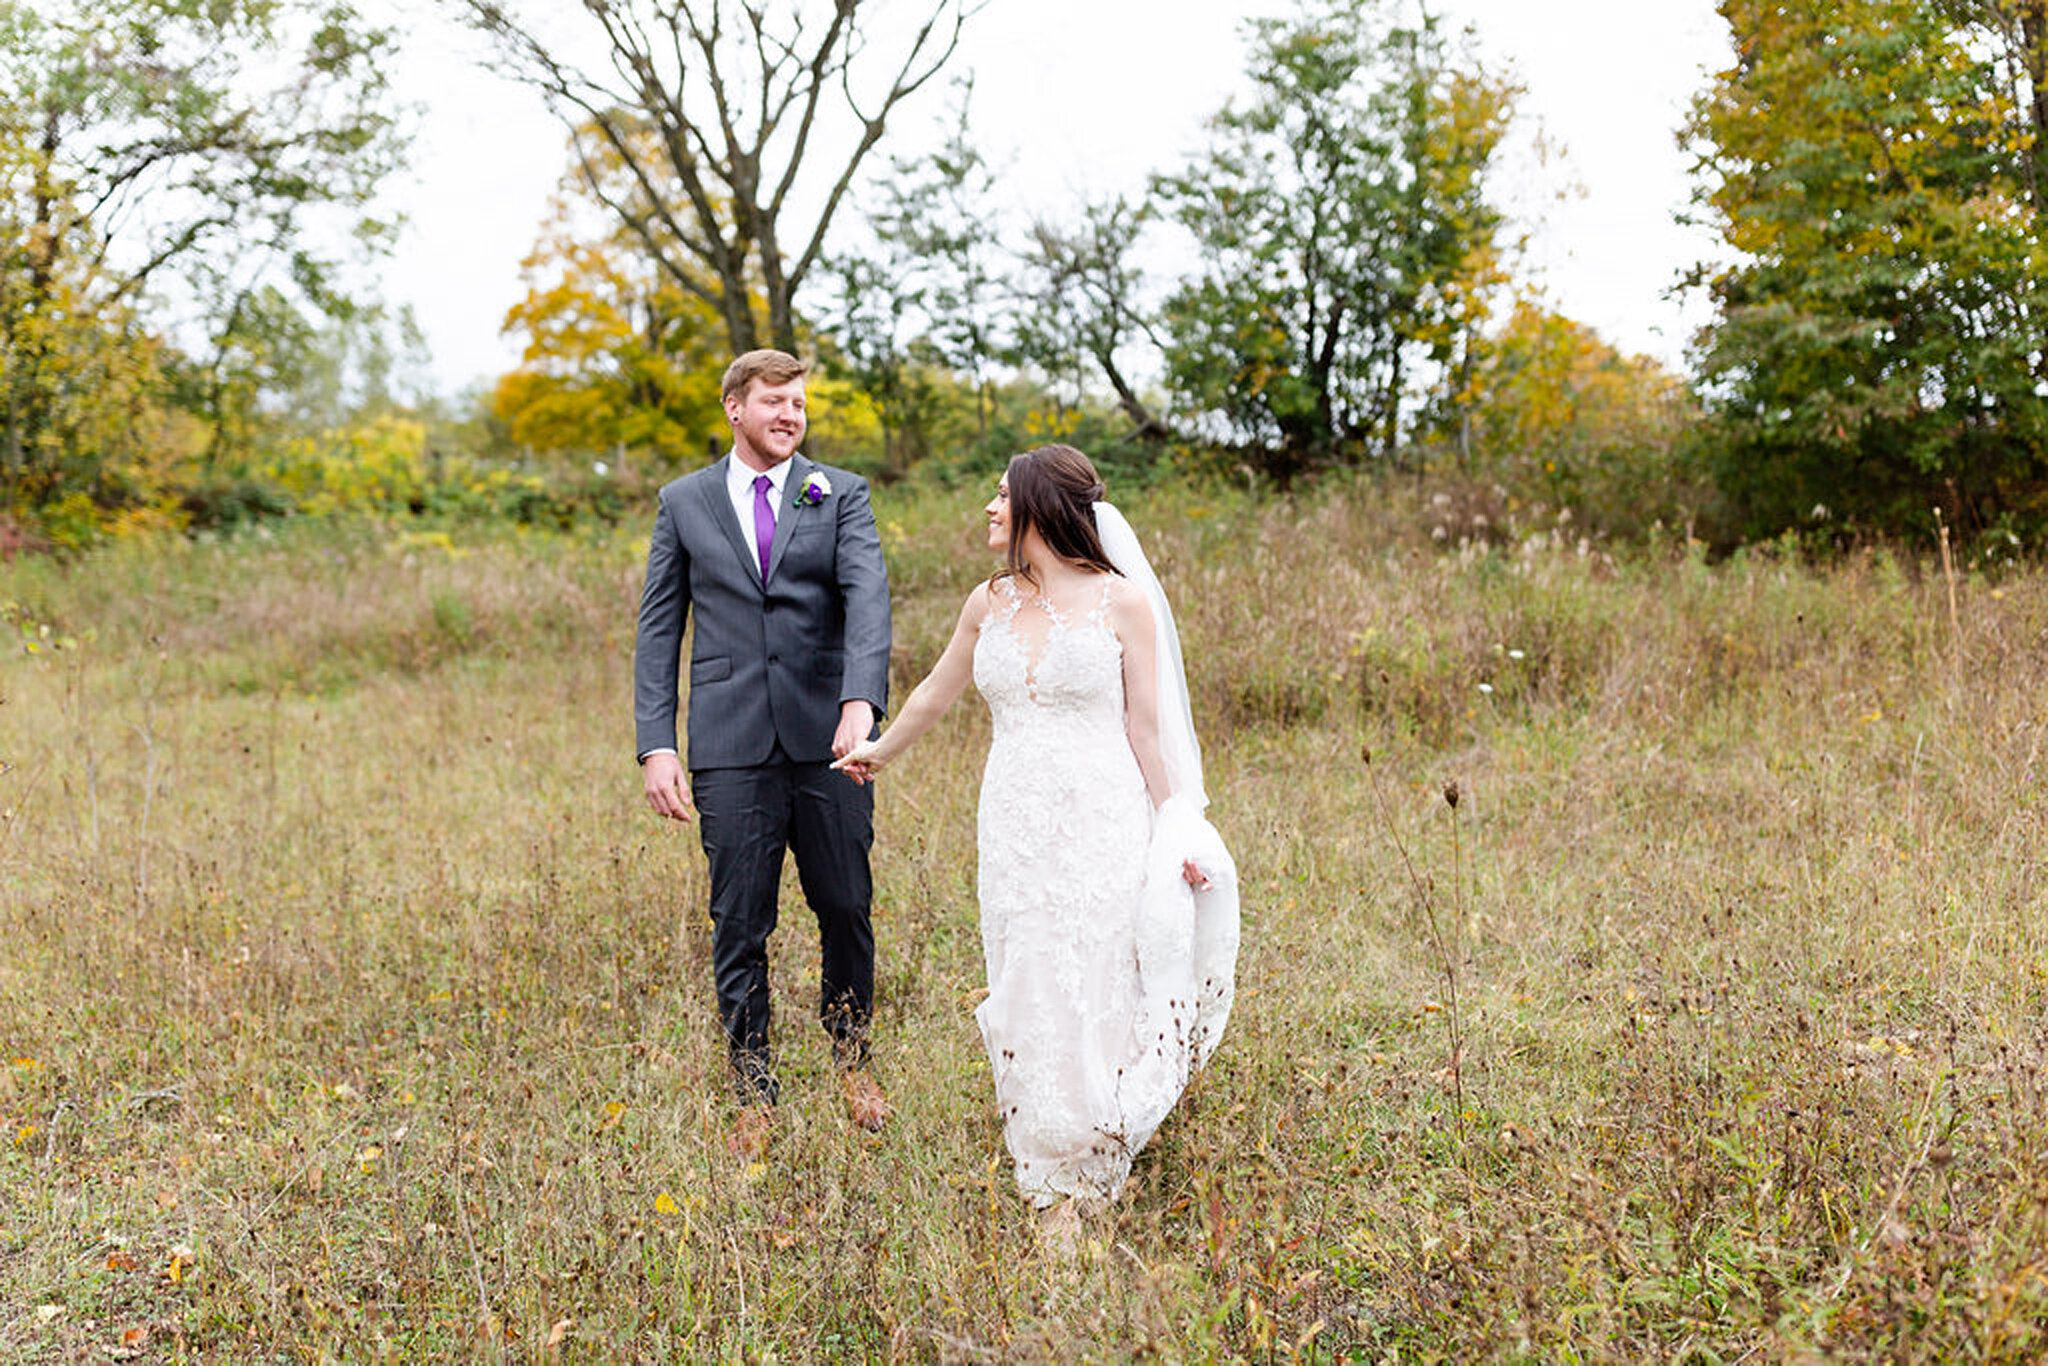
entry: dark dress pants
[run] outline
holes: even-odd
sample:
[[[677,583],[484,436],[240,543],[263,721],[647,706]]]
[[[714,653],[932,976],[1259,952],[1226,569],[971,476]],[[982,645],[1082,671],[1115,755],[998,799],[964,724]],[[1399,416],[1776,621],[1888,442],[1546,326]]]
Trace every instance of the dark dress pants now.
[[[873,936],[870,915],[873,792],[821,763],[789,763],[778,748],[770,763],[758,767],[698,770],[690,778],[710,874],[713,965],[718,1003],[742,1104],[775,1103],[776,1085],[772,1070],[767,943],[777,923],[777,896],[786,849],[794,852],[803,894],[818,922],[821,941],[820,1020],[834,1041],[835,1058],[843,1068],[864,1064],[873,993]]]

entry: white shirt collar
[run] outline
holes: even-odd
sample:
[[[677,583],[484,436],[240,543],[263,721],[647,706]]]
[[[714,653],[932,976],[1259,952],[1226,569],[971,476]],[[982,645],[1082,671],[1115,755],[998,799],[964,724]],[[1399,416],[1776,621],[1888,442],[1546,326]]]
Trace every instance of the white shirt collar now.
[[[729,495],[737,499],[743,494],[751,498],[753,484],[759,473],[766,473],[771,482],[771,493],[776,506],[780,506],[782,492],[795,460],[794,456],[778,463],[766,471],[758,472],[733,453],[728,458],[727,484]]]

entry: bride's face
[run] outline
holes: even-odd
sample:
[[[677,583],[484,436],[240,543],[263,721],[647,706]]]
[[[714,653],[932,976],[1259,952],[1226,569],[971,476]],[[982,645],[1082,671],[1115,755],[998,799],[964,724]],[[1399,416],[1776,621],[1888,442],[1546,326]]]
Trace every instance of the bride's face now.
[[[988,545],[991,550],[1001,552],[1007,550],[1010,542],[1010,522],[1009,487],[1006,477],[1000,480],[996,494],[984,508],[988,521]]]

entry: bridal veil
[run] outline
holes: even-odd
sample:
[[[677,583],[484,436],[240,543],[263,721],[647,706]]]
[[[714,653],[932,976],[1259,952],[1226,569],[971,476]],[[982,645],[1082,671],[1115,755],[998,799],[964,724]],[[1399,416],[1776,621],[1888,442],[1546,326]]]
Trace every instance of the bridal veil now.
[[[1098,532],[1107,558],[1127,580],[1142,589],[1152,608],[1155,630],[1159,740],[1171,795],[1155,814],[1138,925],[1138,952],[1142,996],[1137,1022],[1143,1064],[1127,1071],[1120,1088],[1133,1149],[1144,1142],[1172,1107],[1193,1072],[1205,1063],[1219,1040],[1232,1005],[1240,918],[1236,868],[1219,834],[1203,815],[1208,802],[1181,646],[1170,605],[1133,529],[1112,503],[1095,503]],[[1191,858],[1208,878],[1207,888],[1192,888],[1182,876],[1183,861]]]

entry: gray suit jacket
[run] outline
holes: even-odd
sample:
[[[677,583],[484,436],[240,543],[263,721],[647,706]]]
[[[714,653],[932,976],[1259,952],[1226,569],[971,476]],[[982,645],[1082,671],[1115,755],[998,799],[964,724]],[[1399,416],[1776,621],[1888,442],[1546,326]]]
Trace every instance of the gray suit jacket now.
[[[694,607],[695,628],[690,667],[687,764],[693,770],[760,765],[769,759],[776,741],[795,762],[828,761],[842,701],[864,699],[881,715],[886,706],[891,636],[888,580],[865,481],[852,473],[792,456],[765,586],[726,492],[727,457],[663,487],[648,556],[634,661],[637,754],[675,745],[680,648],[687,618]],[[825,475],[832,489],[818,506],[806,506],[799,495],[813,470]]]

